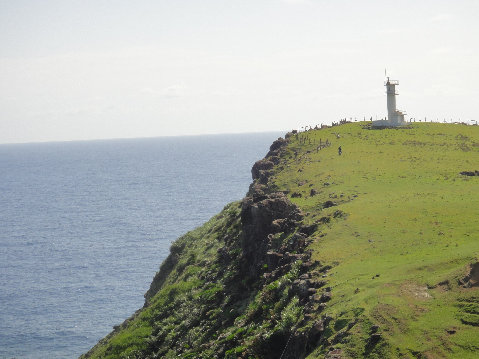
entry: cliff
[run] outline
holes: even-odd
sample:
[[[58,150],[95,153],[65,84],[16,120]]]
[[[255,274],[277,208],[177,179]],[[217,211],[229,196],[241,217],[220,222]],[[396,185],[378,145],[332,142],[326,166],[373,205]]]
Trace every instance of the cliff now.
[[[416,124],[406,129],[371,130],[366,123],[352,123],[300,133],[290,133],[274,142],[265,158],[255,163],[252,169],[253,182],[244,200],[229,205],[209,222],[175,241],[145,296],[145,305],[81,358],[380,358],[400,358],[473,357],[479,349],[479,194],[478,190],[479,127],[441,124]],[[338,156],[338,146],[344,151]]]

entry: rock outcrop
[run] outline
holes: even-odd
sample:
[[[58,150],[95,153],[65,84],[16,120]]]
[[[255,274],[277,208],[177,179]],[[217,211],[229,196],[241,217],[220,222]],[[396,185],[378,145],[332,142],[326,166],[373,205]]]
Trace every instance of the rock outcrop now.
[[[293,231],[303,217],[300,211],[282,192],[264,195],[263,192],[259,195],[254,191],[251,196],[247,196],[242,203],[241,219],[243,228],[242,252],[245,259],[244,266],[248,270],[250,275],[254,276],[258,274],[266,257],[266,253],[270,249],[268,236],[283,232],[289,233]]]

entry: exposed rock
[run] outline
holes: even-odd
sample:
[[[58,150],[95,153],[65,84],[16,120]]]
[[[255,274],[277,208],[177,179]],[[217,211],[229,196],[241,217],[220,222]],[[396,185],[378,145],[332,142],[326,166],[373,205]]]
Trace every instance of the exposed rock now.
[[[276,252],[268,251],[267,253],[266,262],[267,266],[268,264],[268,268],[276,268],[282,260],[283,258],[283,254]]]
[[[310,270],[312,268],[316,267],[320,265],[320,262],[318,261],[307,261],[302,263],[302,269],[305,270]]]
[[[269,161],[273,162],[276,165],[280,163],[280,157],[275,155],[270,156],[268,157]]]
[[[299,231],[309,236],[311,235],[317,230],[318,226],[317,224],[313,224],[306,226],[302,226]]]
[[[331,300],[332,295],[331,292],[323,292],[320,297],[318,301],[322,303],[326,302]]]
[[[276,151],[287,145],[289,141],[280,137],[276,140],[274,141],[270,147],[270,150],[266,156],[267,157],[274,155],[275,151]],[[276,153],[277,155],[277,152]]]
[[[342,350],[340,349],[336,349],[332,348],[327,354],[325,358],[326,359],[341,359],[342,357]]]
[[[308,296],[309,292],[308,290],[309,288],[306,281],[304,280],[297,280],[293,282],[293,287],[292,289],[298,294],[300,298],[305,298]]]
[[[460,280],[460,284],[461,284],[466,288],[476,287],[479,286],[479,262],[477,262],[470,265],[469,270],[467,274],[464,278]]]
[[[242,201],[241,220],[243,228],[242,253],[244,260],[243,270],[254,276],[258,274],[260,265],[265,256],[268,249],[268,235],[272,233],[277,233],[278,230],[285,230],[294,228],[297,222],[301,220],[302,216],[298,207],[291,203],[287,197],[281,192],[265,195],[263,191],[261,196],[257,196],[253,193]],[[285,254],[283,258],[288,256]]]
[[[312,335],[320,333],[324,331],[324,322],[322,320],[318,320],[313,324],[312,329]]]
[[[336,210],[333,214],[333,217],[336,218],[342,218],[346,216],[346,212],[345,214],[344,212],[340,210]]]
[[[251,171],[253,180],[259,179],[263,171],[263,176],[265,171],[267,171],[271,170],[274,166],[274,162],[273,162],[268,159],[264,159],[257,161],[253,166]]]
[[[325,303],[320,303],[318,306],[318,312],[322,312],[327,306],[327,304]]]
[[[328,208],[338,205],[334,202],[329,200],[323,203],[323,208]]]
[[[466,171],[460,172],[461,175],[472,176],[479,176],[479,170],[474,170],[476,171]]]
[[[331,218],[326,216],[325,216],[323,217],[322,217],[316,221],[319,224],[325,224],[330,222],[331,220]]]

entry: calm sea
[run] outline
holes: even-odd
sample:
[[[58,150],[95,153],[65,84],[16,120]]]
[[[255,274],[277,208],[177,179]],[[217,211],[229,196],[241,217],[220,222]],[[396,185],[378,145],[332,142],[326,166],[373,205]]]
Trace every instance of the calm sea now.
[[[168,254],[170,243],[184,233],[202,224],[231,201],[242,199],[251,181],[250,169],[253,163],[265,155],[272,141],[278,137],[279,133],[256,134],[226,135],[35,144],[0,145],[0,358],[76,358],[143,305],[143,296],[160,264]]]

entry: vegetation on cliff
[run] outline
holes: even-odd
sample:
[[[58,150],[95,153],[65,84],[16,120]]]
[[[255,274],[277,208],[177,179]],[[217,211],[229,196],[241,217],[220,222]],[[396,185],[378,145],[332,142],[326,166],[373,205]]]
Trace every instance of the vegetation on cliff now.
[[[145,296],[145,306],[82,357],[89,358],[361,358],[474,358],[479,350],[479,175],[479,126],[421,123],[405,129],[370,130],[365,122],[337,126],[288,135],[274,143],[266,157],[254,165],[252,171],[254,181],[244,201],[231,204],[207,223],[174,242],[169,256],[162,265]]]

